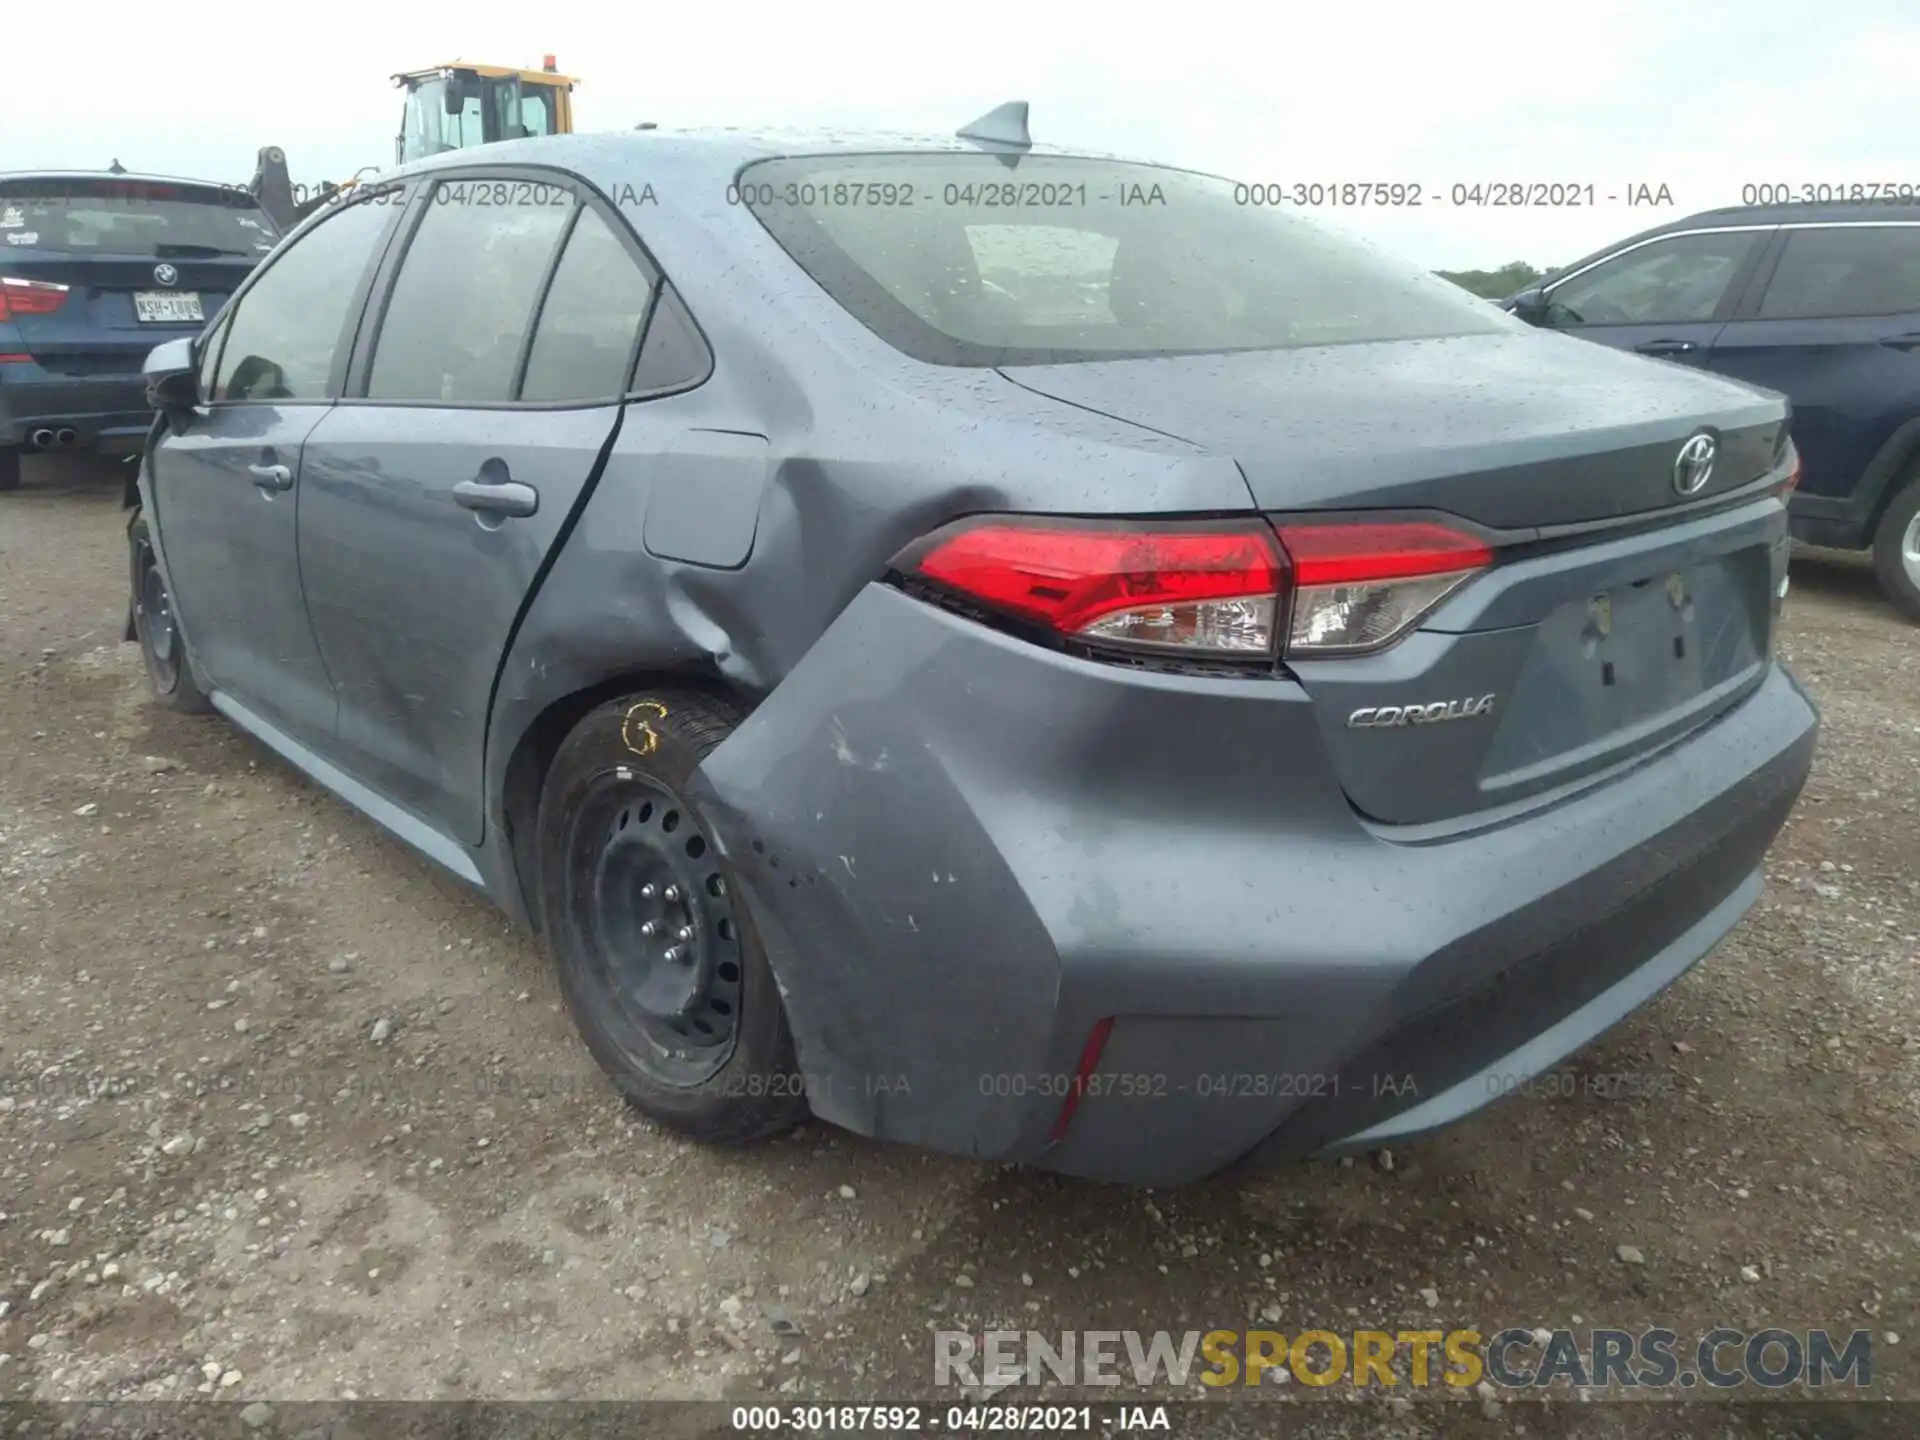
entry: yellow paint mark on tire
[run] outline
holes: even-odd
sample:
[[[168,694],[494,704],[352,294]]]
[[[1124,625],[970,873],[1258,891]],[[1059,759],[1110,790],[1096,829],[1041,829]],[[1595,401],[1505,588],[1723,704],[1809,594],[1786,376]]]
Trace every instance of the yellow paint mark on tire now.
[[[667,719],[668,707],[657,701],[648,700],[635,703],[625,714],[622,725],[622,739],[629,750],[638,755],[645,756],[653,754],[659,746],[660,737],[652,727],[652,721]]]

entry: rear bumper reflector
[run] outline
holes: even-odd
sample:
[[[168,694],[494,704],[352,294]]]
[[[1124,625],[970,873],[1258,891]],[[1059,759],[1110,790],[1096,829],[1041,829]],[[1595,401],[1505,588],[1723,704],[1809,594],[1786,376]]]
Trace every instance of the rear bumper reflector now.
[[[1064,1138],[1077,1110],[1089,1079],[1098,1068],[1104,1048],[1111,1034],[1114,1024],[1114,1017],[1105,1017],[1094,1025],[1083,1048],[1072,1086],[1063,1102],[1049,1135],[1049,1145],[1056,1145]]]

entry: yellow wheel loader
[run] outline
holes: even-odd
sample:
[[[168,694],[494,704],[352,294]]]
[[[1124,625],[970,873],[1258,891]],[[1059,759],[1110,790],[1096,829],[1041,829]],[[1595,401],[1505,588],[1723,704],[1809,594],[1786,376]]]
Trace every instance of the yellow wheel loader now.
[[[548,55],[539,71],[457,62],[393,75],[393,83],[406,92],[400,131],[395,140],[395,164],[402,164],[434,154],[506,140],[573,132],[571,93],[578,80],[558,73],[554,56]],[[259,150],[254,178],[246,188],[274,220],[286,230],[380,168],[367,166],[343,183],[324,182],[312,189],[291,183],[283,150],[273,145]]]

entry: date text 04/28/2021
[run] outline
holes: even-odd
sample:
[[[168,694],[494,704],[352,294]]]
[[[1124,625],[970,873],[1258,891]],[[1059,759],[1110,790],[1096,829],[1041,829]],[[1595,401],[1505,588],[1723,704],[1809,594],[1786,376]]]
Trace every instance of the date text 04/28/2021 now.
[[[1059,1404],[970,1403],[953,1405],[825,1404],[734,1406],[729,1418],[729,1429],[735,1433],[814,1435],[865,1433],[887,1434],[1008,1435],[1057,1434],[1173,1433],[1173,1422],[1166,1405],[1132,1403],[1063,1405]]]
[[[1347,208],[1594,208],[1603,204],[1639,208],[1673,208],[1677,205],[1670,186],[1663,182],[1632,181],[1603,184],[1590,181],[1482,180],[1435,185],[1409,181],[1331,180],[1267,181],[1234,185],[1235,203],[1254,207]]]

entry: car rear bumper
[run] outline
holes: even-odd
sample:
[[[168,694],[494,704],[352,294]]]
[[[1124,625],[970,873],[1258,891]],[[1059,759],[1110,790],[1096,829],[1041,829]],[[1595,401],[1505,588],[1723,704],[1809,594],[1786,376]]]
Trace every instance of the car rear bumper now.
[[[1192,678],[1085,661],[1041,651],[877,585],[862,593],[798,668],[706,762],[699,777],[787,1001],[805,1083],[817,1114],[855,1130],[965,1154],[1140,1184],[1180,1184],[1245,1158],[1283,1158],[1384,1141],[1451,1123],[1588,1042],[1709,951],[1758,896],[1760,862],[1805,783],[1819,722],[1810,701],[1778,666],[1734,709],[1651,757],[1496,823],[1448,834],[1382,827],[1358,817],[1330,774],[1310,701],[1293,681]],[[1053,1134],[1091,1032],[1112,1016],[1111,1034],[1062,1139]]]
[[[36,429],[74,430],[74,447],[130,451],[137,450],[151,425],[154,414],[147,404],[144,380],[138,373],[83,377],[19,378],[17,372],[26,370],[30,376],[47,373],[25,365],[6,367],[10,373],[0,376],[0,446],[26,446]]]

